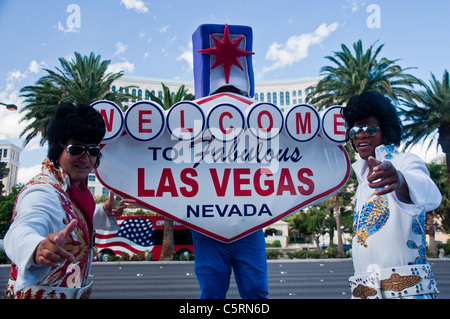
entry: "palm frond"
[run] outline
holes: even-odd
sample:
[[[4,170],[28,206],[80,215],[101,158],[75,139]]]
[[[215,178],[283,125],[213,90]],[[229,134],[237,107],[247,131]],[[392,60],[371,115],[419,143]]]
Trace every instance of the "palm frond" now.
[[[406,72],[412,68],[402,68],[397,64],[398,60],[392,60],[379,56],[385,44],[375,47],[377,41],[364,52],[362,41],[358,40],[353,46],[353,53],[345,44],[341,44],[341,51],[337,52],[333,52],[332,56],[324,57],[331,62],[331,65],[326,65],[320,69],[320,75],[322,78],[317,84],[312,93],[308,94],[306,101],[315,105],[320,109],[337,104],[345,105],[351,96],[370,90],[375,90],[389,97],[398,103],[411,98],[410,89],[415,85],[420,84],[421,81]]]
[[[110,90],[112,83],[123,75],[123,71],[115,73],[106,73],[110,62],[109,60],[101,60],[101,55],[96,55],[92,52],[89,56],[82,56],[79,52],[74,52],[74,58],[70,60],[63,58],[58,58],[60,66],[53,69],[43,69],[47,74],[37,80],[35,86],[25,86],[20,90],[21,96],[25,98],[26,105],[20,110],[24,115],[21,121],[25,121],[30,122],[20,134],[25,137],[24,147],[34,138],[41,135],[41,146],[45,140],[45,129],[49,119],[57,105],[64,102],[74,103],[74,105],[83,104],[90,104],[98,100],[109,100],[119,104],[122,108],[122,102],[130,98],[137,98],[132,95],[120,93],[111,93]]]

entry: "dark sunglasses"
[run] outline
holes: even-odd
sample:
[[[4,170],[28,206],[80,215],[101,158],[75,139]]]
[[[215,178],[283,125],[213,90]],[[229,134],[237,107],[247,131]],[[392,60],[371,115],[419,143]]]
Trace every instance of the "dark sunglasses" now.
[[[356,138],[359,134],[361,131],[367,136],[375,136],[378,129],[380,129],[380,127],[374,126],[365,126],[361,127],[352,127],[349,131],[349,138],[352,139]]]
[[[91,158],[98,157],[100,154],[100,147],[98,146],[87,146],[71,144],[66,146],[61,144],[61,146],[66,148],[67,153],[71,156],[78,156],[82,155],[85,151]]]

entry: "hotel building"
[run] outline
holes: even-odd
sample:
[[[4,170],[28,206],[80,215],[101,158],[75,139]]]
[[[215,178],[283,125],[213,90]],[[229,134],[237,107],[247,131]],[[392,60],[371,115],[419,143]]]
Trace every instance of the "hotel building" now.
[[[12,192],[14,186],[16,186],[17,182],[18,171],[20,163],[19,162],[20,153],[22,149],[7,140],[0,140],[0,162],[6,162],[6,168],[9,169],[9,173],[2,179],[3,189],[2,195],[7,195]]]

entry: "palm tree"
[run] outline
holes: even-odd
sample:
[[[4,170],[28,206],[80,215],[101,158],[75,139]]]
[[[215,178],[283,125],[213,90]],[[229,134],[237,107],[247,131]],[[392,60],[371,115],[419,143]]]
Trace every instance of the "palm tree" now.
[[[90,104],[95,101],[104,99],[112,101],[123,107],[122,102],[130,98],[137,98],[133,95],[127,94],[120,92],[110,92],[110,88],[112,83],[123,75],[123,71],[116,73],[107,73],[107,69],[110,63],[110,60],[101,61],[101,56],[92,53],[88,56],[83,56],[75,51],[75,60],[68,61],[63,58],[59,58],[61,68],[56,67],[56,71],[44,69],[48,74],[42,77],[37,81],[35,86],[25,86],[20,91],[28,104],[19,111],[25,113],[23,117],[20,121],[31,121],[21,133],[20,137],[25,136],[24,147],[37,135],[41,134],[40,145],[45,144],[45,130],[49,119],[58,104],[65,102],[73,103],[74,105],[83,104]]]
[[[166,110],[173,106],[175,104],[181,101],[186,100],[194,100],[195,96],[190,93],[186,93],[189,91],[185,87],[185,85],[181,85],[176,93],[173,92],[171,93],[169,88],[163,83],[161,83],[163,88],[162,95],[162,100],[153,93],[147,90],[145,91],[149,96],[151,100],[159,104]]]
[[[429,81],[430,85],[422,82],[423,90],[415,91],[415,100],[407,101],[401,113],[405,116],[405,122],[410,124],[404,125],[404,140],[406,149],[421,142],[429,141],[428,150],[431,146],[433,141],[437,141],[437,147],[440,145],[446,157],[447,173],[448,178],[447,182],[450,186],[450,84],[449,73],[445,69],[441,83],[432,73],[432,80]],[[450,188],[447,195],[450,199]]]
[[[379,92],[389,97],[394,101],[399,101],[410,97],[410,89],[412,89],[414,84],[420,83],[420,80],[411,75],[403,72],[412,68],[403,68],[396,64],[399,59],[391,60],[384,57],[380,58],[378,57],[384,45],[374,48],[375,43],[364,52],[361,39],[353,44],[354,56],[346,45],[341,44],[342,52],[334,52],[334,56],[324,57],[332,62],[337,66],[325,66],[321,68],[320,73],[322,78],[314,88],[314,91],[308,94],[306,101],[315,105],[320,109],[335,105],[344,105],[353,95],[362,93],[363,91],[374,90]]]
[[[21,89],[21,92],[29,92],[21,95],[26,98],[25,102],[29,103],[18,112],[25,113],[20,122],[25,121],[29,123],[21,133],[19,137],[23,137],[28,131],[23,144],[25,146],[34,138],[41,134],[40,146],[42,146],[45,142],[45,132],[49,119],[53,114],[57,105],[59,104],[62,99],[62,93],[60,89],[56,87],[50,82],[45,81],[41,78],[36,82],[36,86],[27,86]]]
[[[438,250],[435,239],[435,232],[438,228],[438,227],[445,231],[449,231],[450,219],[450,198],[448,197],[449,189],[447,169],[445,164],[433,162],[427,164],[427,168],[430,174],[431,179],[435,182],[442,194],[443,198],[440,206],[435,210],[431,212],[426,212],[427,224],[427,232],[429,236],[429,243],[428,248],[434,258],[438,256]],[[437,217],[440,221],[439,223],[435,223],[434,217]]]
[[[189,89],[186,89],[184,85],[181,85],[176,93],[171,93],[169,88],[163,83],[161,83],[163,88],[162,100],[154,94],[146,89],[146,94],[148,94],[151,100],[159,104],[166,110],[181,101],[188,100],[194,100],[195,98],[193,94],[187,93]],[[159,260],[164,261],[173,260],[175,254],[174,250],[173,227],[173,220],[166,218],[165,219],[163,237],[162,249]]]
[[[375,43],[364,52],[362,42],[363,41],[359,40],[353,44],[354,56],[346,45],[341,44],[342,52],[334,52],[334,56],[326,56],[325,58],[329,60],[337,66],[323,66],[320,71],[322,78],[307,96],[306,101],[321,109],[335,105],[345,105],[352,96],[367,91],[372,90],[377,91],[399,103],[411,98],[411,90],[415,84],[422,82],[415,77],[404,72],[411,68],[403,68],[396,64],[399,59],[391,60],[384,57],[378,57],[384,45],[374,48]],[[336,193],[334,197],[335,208],[334,208],[337,225],[340,225],[340,208],[339,199],[340,193]],[[338,250],[343,251],[342,235],[340,227],[337,227],[338,245]]]

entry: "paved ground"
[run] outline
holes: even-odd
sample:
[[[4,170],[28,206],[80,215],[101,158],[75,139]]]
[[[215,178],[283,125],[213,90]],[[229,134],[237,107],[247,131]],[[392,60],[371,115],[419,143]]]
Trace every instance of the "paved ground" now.
[[[140,264],[132,263],[111,265],[101,264],[96,265],[92,270],[93,279],[95,283],[95,288],[91,296],[93,298],[129,298],[133,299],[150,298],[198,299],[200,294],[194,270],[194,263],[148,263]],[[350,261],[336,260],[338,261],[327,261],[295,262],[287,261],[269,262],[268,266],[269,272],[269,298],[274,299],[321,298],[349,298],[349,290],[347,286],[347,280],[352,270]],[[233,278],[232,278],[227,298],[240,298]]]
[[[91,295],[91,299],[199,299],[199,290],[193,262],[137,262],[117,263],[110,262],[106,263],[94,263],[90,274],[94,282],[94,287]],[[269,261],[269,299],[350,299],[350,293],[347,280],[352,273],[351,259],[338,260],[285,260]],[[432,259],[428,262],[432,265],[440,290],[439,299],[450,299],[450,259]],[[8,278],[9,266],[1,265],[0,270],[0,287],[5,287]],[[232,280],[227,298],[236,300],[240,298],[233,278]]]

